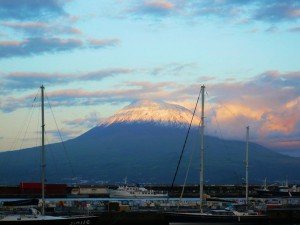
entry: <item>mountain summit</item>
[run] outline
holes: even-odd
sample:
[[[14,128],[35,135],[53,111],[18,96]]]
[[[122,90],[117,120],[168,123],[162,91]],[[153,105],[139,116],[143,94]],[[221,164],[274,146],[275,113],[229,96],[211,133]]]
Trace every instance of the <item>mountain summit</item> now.
[[[151,100],[138,100],[120,110],[114,115],[110,117],[103,123],[101,125],[107,126],[118,123],[151,123],[159,125],[170,126],[175,126],[180,127],[189,125],[192,117],[192,112],[184,107],[178,105],[156,100],[157,101]],[[196,115],[193,121],[193,125],[198,125],[200,121]]]

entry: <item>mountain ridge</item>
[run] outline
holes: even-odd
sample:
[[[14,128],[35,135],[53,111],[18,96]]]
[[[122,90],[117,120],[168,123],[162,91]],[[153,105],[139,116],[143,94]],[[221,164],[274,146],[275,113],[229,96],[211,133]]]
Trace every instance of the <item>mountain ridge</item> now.
[[[152,112],[169,112],[165,107],[171,107],[171,113],[186,113],[190,118],[181,124],[183,117],[175,117],[179,123],[173,123],[161,117],[155,122],[149,112],[146,120],[142,121],[137,120],[135,116],[143,109],[145,114],[148,107],[139,102],[125,108],[125,112],[134,112],[132,117],[125,113],[125,118],[132,118],[129,122],[123,119],[113,120],[113,123],[96,126],[78,137],[65,142],[66,152],[59,143],[46,145],[47,155],[47,182],[74,182],[79,183],[86,179],[89,183],[105,182],[114,183],[122,181],[126,176],[140,183],[156,183],[169,184],[172,180],[186,134],[188,129],[187,125],[190,120],[192,115],[191,111],[186,111],[171,104],[154,103]],[[219,138],[205,135],[205,183],[210,184],[242,184],[245,171],[244,164],[245,152],[245,141],[223,140]],[[283,180],[288,176],[290,181],[300,183],[300,174],[296,172],[300,170],[300,159],[282,155],[257,144],[250,143],[249,175],[250,183],[261,184],[266,176],[270,182],[277,182]],[[1,152],[0,182],[18,183],[22,181],[39,181],[40,175],[39,161],[40,157],[40,148],[36,147],[14,152]],[[188,165],[190,155],[195,152],[191,165],[188,183],[199,183],[199,157],[200,142],[198,126],[192,126],[176,183],[182,185]],[[120,114],[116,113],[114,116],[119,115],[124,116],[122,109]]]

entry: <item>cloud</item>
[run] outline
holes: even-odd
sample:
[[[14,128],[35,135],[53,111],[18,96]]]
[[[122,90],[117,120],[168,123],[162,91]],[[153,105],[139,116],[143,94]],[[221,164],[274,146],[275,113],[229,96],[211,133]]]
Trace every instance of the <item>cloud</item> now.
[[[150,83],[152,82],[127,82],[124,89],[117,88],[106,90],[94,91],[90,91],[82,89],[62,89],[48,92],[46,91],[46,95],[50,100],[52,106],[64,106],[68,107],[77,106],[83,106],[96,105],[105,103],[109,103],[113,104],[115,103],[130,102],[139,99],[143,99],[150,98],[152,99],[167,98],[168,94],[164,89],[168,87],[169,88],[174,88],[174,83],[170,82]],[[16,110],[16,109],[28,107],[30,106],[35,96],[36,95],[31,94],[20,97],[12,97],[8,96],[0,100],[0,110],[4,112],[11,112]]]
[[[152,68],[141,68],[137,69],[121,67],[119,68],[112,68],[102,69],[90,72],[69,74],[67,73],[49,73],[27,72],[13,72],[6,74],[2,74],[2,80],[0,80],[0,93],[7,94],[14,90],[22,91],[35,88],[43,84],[46,86],[62,85],[74,82],[81,81],[99,81],[105,78],[112,77],[120,75],[127,75],[140,73],[144,73],[149,75],[158,76],[170,76],[187,75],[192,74],[191,70],[195,70],[196,64],[192,63],[171,63],[169,64],[163,65]],[[213,77],[207,76],[200,78],[204,81],[215,79]],[[11,42],[5,44],[9,44],[14,45],[18,45],[18,43]]]
[[[118,39],[92,39],[88,40],[89,45],[93,47],[94,48],[102,48],[110,46],[115,46],[119,44],[120,44],[120,40]]]
[[[287,30],[290,32],[300,32],[300,26],[296,26],[298,27],[293,27]]]
[[[197,68],[197,64],[195,63],[168,63],[170,64],[161,65],[153,68],[143,69],[143,71],[150,74],[154,76],[161,76],[170,75],[175,76],[182,75],[186,75],[191,73],[191,70],[195,70]]]
[[[299,88],[300,82],[300,71],[285,73],[281,73],[278,71],[267,71],[245,82],[229,82],[209,85],[211,99],[210,100],[210,110],[214,111],[207,118],[214,118],[210,122],[213,127],[217,127],[217,123],[221,124],[225,127],[226,133],[227,138],[237,138],[241,132],[241,128],[249,124],[252,129],[252,139],[262,143],[268,143],[283,137],[299,137],[300,133],[300,119],[299,110],[300,92]],[[232,126],[232,124],[239,124],[239,126]]]
[[[65,51],[70,51],[75,49],[86,48],[102,48],[116,45],[112,43],[120,42],[113,39],[116,41],[108,41],[104,40],[102,44],[96,43],[85,43],[81,40],[72,38],[67,39],[57,38],[44,38],[39,37],[35,38],[30,38],[20,41],[0,41],[0,58],[21,57],[29,56],[47,53],[53,53]]]
[[[82,41],[77,39],[70,39],[50,38],[29,38],[22,41],[0,41],[0,58],[6,58],[20,56],[29,56],[38,54],[58,52],[62,51],[66,51],[82,47],[83,45]]]
[[[69,89],[53,91],[47,94],[59,105],[61,103],[63,106],[68,101],[72,99],[74,105],[94,105],[105,102],[109,103],[120,102],[129,102],[133,101],[137,99],[161,97],[161,93],[165,87],[169,87],[173,84],[169,82],[150,83],[152,82],[127,82],[124,89],[115,89],[96,91],[89,91],[81,89]]]
[[[274,23],[284,21],[291,21],[299,19],[300,15],[300,6],[299,1],[295,0],[278,1],[266,0],[254,0],[250,1],[246,0],[236,1],[202,1],[205,3],[202,4],[198,2],[193,4],[193,6],[196,9],[197,15],[204,16],[210,15],[220,17],[228,17],[236,19],[248,20],[257,20]]]
[[[142,2],[131,11],[137,14],[150,15],[162,16],[165,16],[173,11],[175,7],[175,5],[169,1],[163,0],[147,0],[149,1],[144,1]]]
[[[238,21],[247,21],[247,25],[251,21],[257,20],[269,23],[275,23],[285,21],[297,21],[300,17],[300,5],[299,1],[295,0],[276,1],[270,0],[221,0],[213,1],[209,0],[193,1],[170,0],[166,1],[160,0],[155,1],[143,1],[142,3],[136,4],[139,6],[134,5],[128,11],[131,15],[150,16],[157,18],[174,17],[185,19],[193,19],[203,17],[214,17],[223,19],[226,18]]]
[[[30,89],[38,87],[42,84],[47,85],[51,84],[53,85],[58,84],[62,84],[70,82],[74,79],[71,74],[58,74],[38,73],[18,72],[14,72],[4,76],[3,83],[4,83],[3,87],[3,91],[4,89],[8,91],[11,90],[23,90]]]
[[[135,70],[127,68],[112,68],[108,69],[104,69],[85,73],[75,74],[51,73],[45,73],[23,72],[13,72],[3,76],[1,89],[2,93],[9,92],[12,90],[16,90],[21,91],[19,90],[33,89],[43,84],[46,86],[52,85],[51,86],[67,84],[72,82],[81,81],[99,81],[105,78],[111,77],[124,74],[130,74],[135,72]]]
[[[68,130],[73,131],[73,133],[69,134],[68,138],[74,138],[79,136],[80,135],[81,135],[87,131],[101,124],[106,118],[101,117],[101,116],[98,112],[94,111],[82,117],[66,120],[62,122],[64,126],[68,128]]]
[[[254,15],[254,19],[259,20],[273,22],[297,20],[300,18],[300,5],[299,1],[294,0],[296,1],[286,0],[288,1],[274,1],[274,3],[269,4],[259,8],[255,13]]]
[[[98,112],[90,112],[89,114],[84,117],[77,118],[63,121],[63,123],[67,126],[74,128],[74,127],[77,128],[79,127],[84,129],[84,130],[92,128],[96,126],[101,123],[103,119]]]
[[[130,74],[135,72],[135,70],[134,69],[126,68],[113,68],[109,69],[105,69],[92,72],[87,73],[80,76],[78,77],[82,80],[102,80],[103,78],[110,77],[122,74]]]
[[[234,80],[219,82],[216,80],[207,80],[206,113],[207,134],[218,136],[229,139],[240,139],[244,141],[245,127],[250,124],[251,140],[273,147],[272,143],[280,140],[280,147],[288,147],[288,142],[284,142],[285,138],[289,140],[298,138],[300,134],[300,116],[299,112],[300,106],[300,71],[288,72],[282,72],[274,70],[270,70],[244,81],[238,81]],[[96,105],[106,103],[115,104],[126,103],[141,99],[163,100],[187,106],[191,109],[194,107],[201,84],[180,84],[173,82],[152,82],[136,81],[118,84],[118,88],[114,88],[105,90],[92,91],[81,89],[64,89],[46,92],[51,102],[52,106],[63,106],[67,107]],[[15,110],[19,108],[28,107],[31,103],[26,99],[32,99],[35,97],[31,94],[23,97],[12,97],[8,96],[1,99],[0,104],[1,110],[7,112]],[[77,123],[82,123],[85,118],[78,118]],[[77,121],[70,121],[69,126]]]
[[[69,139],[73,138],[81,134],[82,133],[82,129],[79,128],[81,127],[76,127],[75,129],[74,127],[71,129],[66,128],[60,129],[59,133],[57,129],[53,130],[46,130],[46,137],[47,144],[49,144],[55,142],[61,142],[61,137],[63,141],[65,141]]]
[[[278,27],[274,26],[271,26],[265,30],[265,32],[270,33],[274,33],[278,32]]]
[[[29,22],[15,22],[8,21],[0,23],[3,26],[14,30],[17,32],[21,32],[27,35],[33,36],[37,36],[41,37],[42,36],[47,36],[55,34],[55,35],[60,34],[67,34],[78,35],[82,33],[79,29],[66,25],[62,25],[60,20],[60,23],[51,23],[31,21]]]
[[[21,20],[36,19],[47,18],[62,15],[67,15],[63,8],[64,4],[69,1],[65,0],[45,0],[41,1],[31,0],[0,0],[0,19],[12,19]]]
[[[221,82],[216,80],[209,80],[205,82],[207,87],[206,104],[206,111],[207,133],[222,138],[244,140],[245,127],[250,124],[251,132],[251,141],[259,142],[267,146],[273,147],[273,144],[279,139],[288,139],[300,137],[300,116],[299,112],[300,106],[300,89],[298,88],[300,84],[300,71],[283,73],[275,70],[271,70],[260,74],[247,80],[243,81],[230,80]],[[171,90],[164,89],[165,92],[162,99],[185,106],[193,110],[200,87],[200,83],[191,85],[183,85],[175,87]],[[288,143],[282,142],[281,147],[288,147]],[[197,115],[201,115],[198,109]],[[200,77],[199,82],[203,83]],[[300,146],[293,145],[295,148]]]

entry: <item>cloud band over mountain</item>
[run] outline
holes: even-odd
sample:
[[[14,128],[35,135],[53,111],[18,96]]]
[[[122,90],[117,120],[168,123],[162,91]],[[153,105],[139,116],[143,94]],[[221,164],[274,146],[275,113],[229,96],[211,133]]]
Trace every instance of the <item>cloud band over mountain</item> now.
[[[207,117],[211,128],[210,132],[214,132],[219,123],[224,127],[225,137],[230,138],[235,138],[241,134],[241,130],[244,126],[249,125],[256,130],[252,133],[252,138],[259,139],[263,142],[262,138],[273,141],[280,137],[295,138],[300,135],[300,121],[299,110],[300,92],[299,88],[300,82],[300,72],[281,73],[278,71],[267,71],[245,82],[226,82],[216,83],[215,81],[207,84],[208,97],[207,106]],[[191,103],[187,105],[191,109],[194,104],[200,85],[177,85],[172,82],[162,82],[158,83],[144,82],[132,82],[125,84],[128,87],[121,90],[114,89],[91,91],[80,89],[64,89],[48,92],[47,96],[51,99],[53,106],[65,106],[69,107],[80,106],[97,105],[107,103],[120,103],[130,102],[139,99],[160,99],[185,105],[186,101]],[[34,97],[30,95],[17,98],[8,98],[8,100],[2,99],[1,106],[1,110],[9,112],[19,108],[29,106],[29,99]],[[77,78],[98,79],[103,79],[104,77],[130,73],[132,70],[122,69],[115,70],[101,71],[81,75]],[[65,77],[53,76],[54,80],[66,79]],[[18,78],[17,73],[15,75],[10,78]],[[31,75],[31,79],[35,80],[35,75]],[[48,77],[48,82],[51,82],[51,77]],[[239,126],[233,125],[238,123]]]

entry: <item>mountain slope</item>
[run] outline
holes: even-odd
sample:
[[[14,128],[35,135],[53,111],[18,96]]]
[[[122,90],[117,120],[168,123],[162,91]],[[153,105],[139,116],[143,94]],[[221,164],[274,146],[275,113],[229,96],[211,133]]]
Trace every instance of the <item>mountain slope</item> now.
[[[187,130],[187,125],[190,119],[178,114],[191,116],[191,112],[181,107],[157,102],[148,102],[142,101],[134,104],[122,110],[102,124],[97,126],[80,136],[65,143],[68,153],[64,151],[61,144],[47,145],[47,176],[48,182],[70,182],[69,178],[74,176],[94,182],[101,180],[112,183],[122,181],[126,175],[131,181],[157,183],[171,183]],[[206,152],[206,174],[205,180],[209,183],[241,183],[244,175],[245,142],[230,140],[222,140],[218,138],[206,136],[205,140]],[[270,182],[284,180],[287,175],[290,181],[300,182],[300,176],[298,172],[300,168],[300,159],[281,155],[251,142],[250,147],[250,161],[249,174],[251,183],[261,183],[266,176]],[[0,182],[17,183],[21,181],[33,181],[39,179],[39,161],[40,155],[38,147],[14,152],[0,153]],[[198,183],[199,177],[199,130],[194,127],[191,131],[177,181],[182,184],[190,155],[194,151],[188,183]],[[169,118],[166,114],[156,115],[157,111],[169,111],[174,117]],[[139,114],[144,115],[144,120],[140,119]]]

